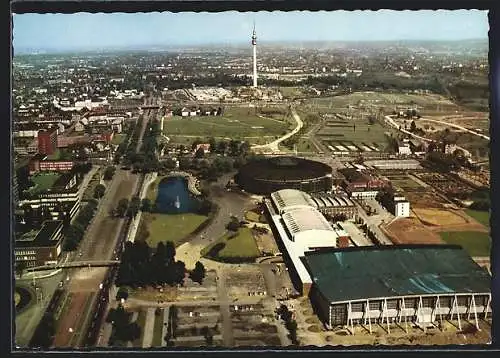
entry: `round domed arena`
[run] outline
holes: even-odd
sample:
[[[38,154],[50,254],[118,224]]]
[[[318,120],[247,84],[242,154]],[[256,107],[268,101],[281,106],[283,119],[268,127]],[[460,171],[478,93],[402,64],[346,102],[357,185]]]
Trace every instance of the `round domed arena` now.
[[[257,160],[248,163],[241,167],[236,177],[236,182],[241,188],[248,192],[261,195],[267,195],[275,191],[286,189],[295,189],[307,192],[323,192],[330,191],[332,186],[332,168],[329,166],[320,162],[294,157],[287,156],[285,157],[276,157]]]

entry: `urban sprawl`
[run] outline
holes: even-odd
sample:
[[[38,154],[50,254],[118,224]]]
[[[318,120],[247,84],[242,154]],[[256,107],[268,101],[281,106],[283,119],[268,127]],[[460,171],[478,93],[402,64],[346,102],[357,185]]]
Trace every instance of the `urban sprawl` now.
[[[149,347],[267,347],[384,344],[477,344],[490,342],[491,308],[490,237],[488,72],[487,41],[368,43],[282,45],[260,44],[255,29],[247,46],[224,48],[201,47],[145,52],[16,55],[13,60],[13,126],[14,172],[12,184],[15,237],[15,262],[16,346],[20,348]]]

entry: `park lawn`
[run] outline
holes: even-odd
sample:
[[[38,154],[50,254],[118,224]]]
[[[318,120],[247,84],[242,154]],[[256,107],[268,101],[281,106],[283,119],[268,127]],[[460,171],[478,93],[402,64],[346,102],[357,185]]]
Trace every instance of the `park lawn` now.
[[[226,245],[219,253],[219,257],[256,257],[260,256],[260,252],[250,229],[246,227],[242,227],[239,231],[237,236],[229,240],[226,239]]]
[[[111,143],[115,145],[119,145],[120,144],[125,140],[126,136],[125,134],[115,134],[112,139]]]
[[[32,177],[31,179],[35,185],[35,187],[31,190],[32,194],[34,194],[46,191],[46,190],[51,188],[60,176],[58,173],[52,173],[48,172],[50,173],[40,173]]]
[[[172,241],[176,247],[180,240],[181,240],[196,230],[201,224],[207,220],[207,216],[192,213],[174,214],[152,213],[143,213],[142,219],[146,225],[149,234],[146,241],[150,247],[155,248],[159,242]]]
[[[487,227],[490,227],[490,215],[489,211],[481,211],[469,209],[465,210],[466,214],[482,224]]]
[[[479,232],[468,232],[466,231],[462,232],[458,231],[456,232],[441,232],[439,233],[441,237],[446,243],[460,245],[468,252],[470,256],[475,257],[479,257],[490,256],[491,246],[491,241],[489,233]]]
[[[159,347],[164,346],[163,341],[164,341],[162,335],[163,329],[164,309],[160,309],[160,313],[157,317],[155,314],[154,319],[155,317],[153,336],[152,343],[152,347]]]
[[[223,242],[225,243],[225,247],[218,252],[217,258],[223,259],[226,258],[252,258],[259,257],[261,253],[258,248],[250,228],[246,227],[241,227],[238,232],[238,235],[233,238],[229,239],[230,233],[227,233],[214,243],[204,248],[201,252],[202,255],[207,255],[216,244]]]

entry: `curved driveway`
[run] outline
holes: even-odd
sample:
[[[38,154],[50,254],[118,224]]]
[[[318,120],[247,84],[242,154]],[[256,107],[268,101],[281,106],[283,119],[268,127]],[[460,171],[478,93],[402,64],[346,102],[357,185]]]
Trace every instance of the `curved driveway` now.
[[[279,145],[282,142],[296,134],[303,126],[303,122],[296,112],[294,108],[292,106],[291,108],[291,113],[297,125],[296,126],[292,131],[288,133],[274,141],[270,143],[262,145],[257,145],[250,147],[253,149],[268,149],[272,151],[273,152],[280,152]]]

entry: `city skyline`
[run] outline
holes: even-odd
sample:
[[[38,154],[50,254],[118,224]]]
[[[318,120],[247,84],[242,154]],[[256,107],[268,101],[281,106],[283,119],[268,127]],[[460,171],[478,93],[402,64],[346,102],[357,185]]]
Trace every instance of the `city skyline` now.
[[[194,46],[218,44],[237,45],[248,43],[255,22],[260,43],[285,42],[321,42],[422,41],[452,41],[474,39],[486,39],[488,32],[487,12],[477,10],[441,11],[398,11],[383,10],[375,12],[364,11],[306,12],[267,12],[245,13],[234,12],[214,13],[149,13],[127,14],[122,13],[104,14],[79,13],[75,14],[25,14],[13,16],[13,46],[16,53],[31,51],[98,50],[108,48],[175,46]]]

